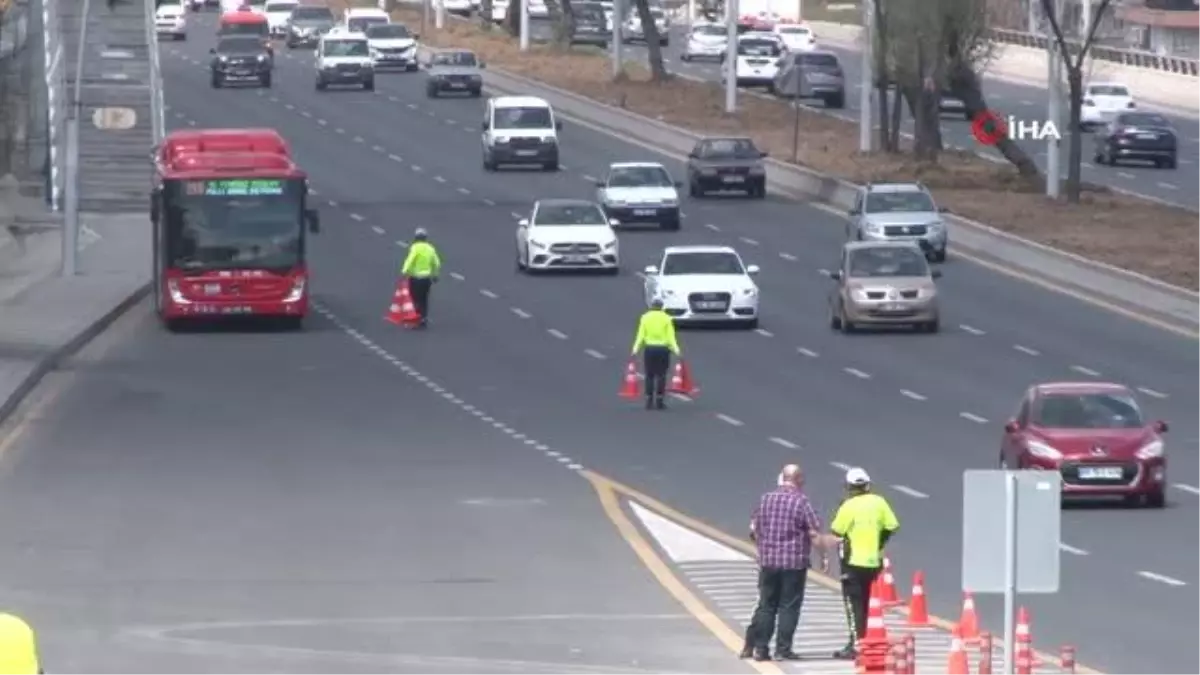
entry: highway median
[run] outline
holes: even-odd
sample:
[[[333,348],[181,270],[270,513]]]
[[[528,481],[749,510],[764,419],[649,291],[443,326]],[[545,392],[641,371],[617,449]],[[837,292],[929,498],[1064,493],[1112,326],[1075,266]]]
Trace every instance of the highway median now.
[[[723,113],[723,93],[718,85],[676,76],[665,82],[653,82],[647,68],[627,64],[622,79],[613,81],[608,55],[594,49],[569,49],[534,44],[527,53],[502,28],[482,29],[476,21],[449,20],[441,30],[429,25],[420,39],[429,48],[456,47],[474,50],[489,66],[489,76],[525,78],[698,135],[749,135],[775,159],[815,176],[826,176],[848,184],[894,180],[920,180],[932,189],[939,202],[965,221],[985,224],[1003,233],[1156,280],[1188,292],[1196,290],[1199,240],[1194,212],[1111,191],[1101,186],[1089,186],[1079,206],[1050,200],[1041,194],[1042,186],[1023,180],[1011,166],[984,159],[971,151],[947,150],[936,165],[914,161],[906,147],[897,155],[858,153],[856,125],[801,105],[797,113],[787,101],[742,92],[735,116]],[[420,11],[402,9],[395,12],[394,19],[413,27],[422,25]],[[799,134],[792,135],[797,114]],[[839,206],[839,200],[817,198]]]

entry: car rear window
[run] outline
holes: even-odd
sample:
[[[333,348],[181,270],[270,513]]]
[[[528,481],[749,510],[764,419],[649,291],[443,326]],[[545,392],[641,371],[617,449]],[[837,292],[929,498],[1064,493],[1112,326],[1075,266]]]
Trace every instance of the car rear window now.
[[[332,11],[326,7],[315,7],[305,6],[295,8],[292,13],[292,19],[311,20],[315,20],[326,19],[332,21],[333,17]]]
[[[811,66],[830,67],[838,67],[839,63],[836,57],[830,54],[800,54],[797,60],[799,64]]]

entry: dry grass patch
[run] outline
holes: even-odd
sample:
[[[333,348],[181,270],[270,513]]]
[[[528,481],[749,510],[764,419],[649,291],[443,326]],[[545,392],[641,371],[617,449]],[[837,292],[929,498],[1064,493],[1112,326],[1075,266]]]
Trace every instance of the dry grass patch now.
[[[1194,213],[1099,190],[1086,193],[1083,204],[1074,207],[1052,201],[1039,194],[1040,186],[1025,184],[1009,166],[983,160],[969,153],[947,152],[937,166],[918,164],[904,157],[866,156],[857,153],[857,125],[801,108],[798,164],[855,182],[920,179],[930,186],[941,203],[960,215],[1024,237],[1192,289],[1197,289],[1200,241],[1200,230]],[[703,134],[744,134],[752,137],[774,157],[788,162],[793,156],[793,111],[786,103],[742,95],[738,114],[729,117],[723,113],[723,94],[718,86],[678,78],[666,83],[650,83],[646,69],[631,66],[625,81],[612,82],[609,60],[597,51],[564,50],[538,45],[525,54],[503,30],[483,31],[474,22],[450,21],[441,32],[428,25],[421,40],[430,46],[471,48],[490,65]],[[420,26],[420,12],[400,10],[395,17],[412,27]]]

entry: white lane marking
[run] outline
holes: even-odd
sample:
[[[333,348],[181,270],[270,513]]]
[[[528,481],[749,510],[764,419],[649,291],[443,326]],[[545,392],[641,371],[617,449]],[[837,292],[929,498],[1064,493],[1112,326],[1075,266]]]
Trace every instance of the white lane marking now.
[[[317,120],[318,124],[323,126],[327,125],[327,121],[323,119],[319,119]]]
[[[556,329],[552,328],[547,330],[547,333],[556,338],[562,340],[567,340],[568,336],[564,333]]]
[[[464,187],[458,187],[457,190],[460,194],[467,195],[471,194],[470,190]]]
[[[607,357],[604,354],[596,350],[588,348],[583,352],[592,358],[599,360],[603,360]]]
[[[1157,186],[1164,189],[1171,190],[1176,190],[1179,188],[1175,184],[1159,181],[1161,182],[1157,182]]]
[[[831,271],[827,269],[821,268],[822,269],[818,269],[818,273],[823,276],[828,277],[831,275]]]
[[[747,237],[739,237],[740,241],[749,245],[756,246],[760,244],[757,240]]]
[[[829,462],[829,464],[834,467],[842,471],[849,471],[852,467],[846,463],[834,461]]]
[[[796,449],[800,446],[792,442],[782,438],[776,437],[770,437],[769,441],[777,445],[790,449]]]
[[[1171,485],[1176,489],[1184,491],[1190,493],[1194,495],[1200,495],[1200,488],[1191,485],[1180,483],[1175,483]]]
[[[976,336],[983,335],[987,332],[969,325],[964,324],[960,324],[959,328],[966,332]]]
[[[491,299],[495,299],[499,297],[496,293],[488,289],[480,289],[480,294]]]
[[[708,229],[714,231],[720,231],[720,229],[717,225],[710,223],[706,223],[705,226]]]
[[[487,198],[485,198],[482,200],[486,206],[496,206],[496,202],[494,200]]]
[[[404,248],[408,248],[409,244],[407,241],[403,240],[398,240],[395,242],[397,246]]]
[[[1160,399],[1164,399],[1168,397],[1165,393],[1152,389],[1145,387],[1137,387],[1138,391],[1151,397]]]
[[[520,308],[516,307],[511,307],[510,310],[517,316],[522,319],[529,319],[532,315],[524,310]]]
[[[355,213],[350,213],[349,215],[352,219],[356,221],[361,222],[365,219],[362,215]]]
[[[820,355],[818,353],[812,350],[808,349],[804,347],[797,347],[797,352],[802,355],[811,358],[816,358]]]
[[[755,333],[761,336],[766,337],[773,337],[773,333],[761,328],[757,328],[759,329],[755,329]]]
[[[389,154],[388,157],[391,160],[395,162],[403,162],[403,160],[400,156],[393,154]]]
[[[668,394],[674,399],[686,402],[692,402],[693,400],[692,398],[686,395],[672,392]]]
[[[1041,354],[1037,350],[1018,344],[1013,346],[1014,349],[1018,351],[1026,354],[1032,356],[1038,356]]]
[[[335,133],[342,134],[346,133],[344,132],[346,131],[342,128],[337,128],[336,130],[335,128]]]
[[[891,486],[896,491],[914,498],[921,499],[925,499],[929,498],[929,495],[908,486],[899,484],[896,484]]]
[[[374,232],[379,235],[381,235],[385,234],[385,230],[382,228],[378,226],[372,226],[371,228],[373,232]]]
[[[353,140],[354,142],[359,143],[365,143],[364,139],[360,136],[355,136]]]
[[[989,421],[985,418],[977,415],[973,413],[967,412],[960,412],[959,415],[961,418],[980,424],[984,424]]]
[[[1074,371],[1090,377],[1099,377],[1100,373],[1094,370],[1083,366],[1077,365],[1071,365],[1070,369]]]
[[[445,183],[446,181],[445,177],[440,176],[436,176],[435,175],[434,180],[439,183]]]
[[[331,207],[337,208],[339,203],[333,200],[328,200],[328,205]]]
[[[1126,179],[1133,179],[1136,177],[1132,173],[1121,171],[1117,172],[1117,174],[1120,177]]]
[[[1024,106],[1028,106],[1033,105],[1033,102],[1029,100],[1022,100],[1021,99],[1020,104]]]
[[[520,219],[524,217],[522,214],[514,211],[511,212],[511,214],[514,219]]]
[[[294,110],[295,106],[293,104],[287,103],[286,102],[285,107],[285,108],[289,110]]]
[[[406,106],[410,109],[415,110],[417,109],[417,105],[410,103]]]
[[[842,370],[847,373],[860,379],[870,379],[871,375],[855,368],[847,367]]]
[[[379,145],[373,145],[372,148],[373,151],[381,153],[385,152],[385,148]]]
[[[797,257],[792,254],[784,252],[779,253],[779,258],[792,262],[797,261]]]
[[[900,390],[901,395],[907,398],[917,401],[924,401],[928,398],[921,394],[905,389]]]
[[[714,416],[719,420],[722,421],[732,426],[739,427],[743,426],[745,424],[742,421],[735,418],[722,413],[718,413]]]
[[[1186,586],[1186,582],[1178,579],[1150,571],[1141,570],[1137,572],[1138,575],[1144,578],[1171,586],[1179,587]]]
[[[415,172],[422,172],[423,170],[421,166],[413,164],[414,165],[410,165],[411,170]]]
[[[584,181],[596,183],[598,179],[588,174],[582,174],[581,177]]]
[[[1060,541],[1059,547],[1062,551],[1073,554],[1073,555],[1084,556],[1088,555],[1088,551],[1075,547],[1074,547]]]
[[[465,281],[465,276],[460,273],[456,272],[451,272],[450,277],[458,281]]]

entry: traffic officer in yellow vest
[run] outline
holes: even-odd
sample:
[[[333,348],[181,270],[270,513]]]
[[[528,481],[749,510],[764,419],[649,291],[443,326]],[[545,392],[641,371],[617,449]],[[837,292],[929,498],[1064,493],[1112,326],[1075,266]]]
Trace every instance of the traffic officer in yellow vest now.
[[[673,318],[663,310],[663,303],[661,299],[655,299],[650,308],[640,318],[631,353],[636,356],[640,349],[643,354],[645,381],[646,409],[656,408],[660,410],[665,408],[665,396],[671,355],[679,356],[681,351],[677,342]]]
[[[441,267],[440,257],[436,249],[428,240],[428,233],[422,228],[417,228],[414,234],[401,270],[401,275],[407,279],[415,310],[420,317],[419,326],[424,328],[427,324],[430,294],[433,283],[438,280]]]
[[[858,642],[865,636],[871,589],[883,566],[883,548],[899,528],[899,522],[888,502],[881,496],[871,492],[871,480],[865,470],[855,467],[848,470],[845,477],[847,495],[838,509],[830,526],[831,534],[840,541],[841,555],[841,584],[850,634],[847,646],[834,654],[834,658],[853,660],[856,656]]]
[[[0,673],[7,675],[38,675],[42,672],[40,667],[34,631],[24,620],[12,614],[0,613]]]

